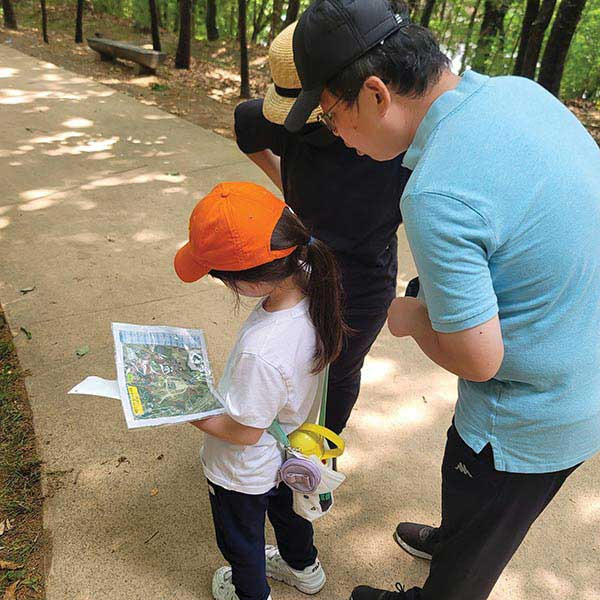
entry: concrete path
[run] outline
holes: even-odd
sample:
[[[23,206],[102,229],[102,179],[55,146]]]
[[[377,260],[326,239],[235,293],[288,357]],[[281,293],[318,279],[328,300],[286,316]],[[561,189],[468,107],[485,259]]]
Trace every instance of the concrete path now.
[[[48,600],[210,599],[211,572],[223,563],[215,544],[206,489],[197,457],[202,435],[188,425],[128,432],[118,403],[99,398],[67,396],[65,391],[89,374],[115,377],[110,321],[204,327],[218,375],[245,310],[234,316],[227,291],[209,280],[190,286],[178,282],[171,268],[171,258],[186,234],[187,216],[196,199],[221,180],[246,179],[266,182],[232,142],[72,73],[0,46],[0,257],[0,294],[24,368],[29,371],[28,385],[44,467],[45,525],[53,547],[47,583]],[[335,513],[317,525],[317,542],[329,579],[322,598],[345,599],[355,584],[368,583],[391,587],[396,580],[410,586],[423,582],[428,566],[400,551],[390,535],[399,518],[436,523],[439,517],[439,466],[455,397],[455,380],[420,355],[412,341],[397,341],[384,331],[377,342],[365,367],[363,391],[346,436],[349,450],[341,465],[350,478],[337,495]],[[491,596],[496,600],[600,599],[600,462],[595,459],[580,469],[534,528]],[[414,272],[404,239],[401,235],[401,287]],[[299,595],[275,583],[273,597],[288,600]],[[89,345],[89,353],[78,359],[76,350]],[[36,290],[23,296],[20,289],[32,286]],[[31,341],[20,331],[21,326],[32,333]]]

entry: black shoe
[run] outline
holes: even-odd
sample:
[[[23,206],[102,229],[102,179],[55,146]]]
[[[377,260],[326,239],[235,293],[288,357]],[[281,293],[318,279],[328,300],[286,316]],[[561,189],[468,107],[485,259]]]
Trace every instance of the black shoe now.
[[[373,588],[369,586],[357,586],[353,591],[350,600],[403,600],[407,597],[403,587],[398,583],[396,583],[396,591],[390,591]]]
[[[439,540],[439,529],[425,525],[412,523],[400,523],[397,527],[394,534],[394,539],[405,551],[414,556],[428,560],[432,559],[433,552]]]

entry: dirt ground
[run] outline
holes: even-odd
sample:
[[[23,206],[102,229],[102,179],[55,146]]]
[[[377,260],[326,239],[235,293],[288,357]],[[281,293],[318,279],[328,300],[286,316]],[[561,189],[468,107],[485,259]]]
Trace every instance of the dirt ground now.
[[[212,42],[195,40],[192,45],[192,65],[190,71],[173,68],[178,34],[162,29],[161,34],[162,49],[169,55],[166,61],[158,70],[155,76],[136,76],[132,64],[122,62],[110,63],[100,61],[98,54],[85,44],[74,44],[74,20],[72,7],[49,6],[49,44],[43,44],[40,30],[32,24],[38,20],[37,14],[22,14],[20,31],[0,30],[0,43],[5,43],[20,51],[63,67],[138,98],[143,103],[155,106],[226,137],[233,138],[233,109],[240,102],[239,91],[240,84],[237,41],[228,39]],[[100,33],[107,37],[151,47],[150,34],[134,30],[130,21],[99,13],[86,13],[84,23],[84,38]],[[251,92],[252,97],[262,96],[270,80],[266,46],[249,45]],[[600,144],[600,106],[592,102],[577,100],[566,103]]]
[[[25,389],[24,378],[12,341],[13,336],[0,309],[0,555],[0,592],[5,600],[41,600],[44,596],[43,574],[44,570],[45,540],[42,530],[42,495],[40,483],[40,465],[27,394]]]

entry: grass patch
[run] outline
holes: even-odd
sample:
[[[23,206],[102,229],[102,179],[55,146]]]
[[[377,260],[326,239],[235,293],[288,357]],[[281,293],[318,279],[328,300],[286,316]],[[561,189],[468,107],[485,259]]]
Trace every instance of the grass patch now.
[[[24,383],[24,374],[20,367],[12,341],[12,336],[3,315],[0,311],[0,532],[0,560],[9,561],[23,566],[17,569],[0,569],[0,595],[15,581],[19,582],[15,596],[20,600],[37,600],[44,597],[42,538],[42,498],[40,480],[40,463],[37,452],[29,405]]]

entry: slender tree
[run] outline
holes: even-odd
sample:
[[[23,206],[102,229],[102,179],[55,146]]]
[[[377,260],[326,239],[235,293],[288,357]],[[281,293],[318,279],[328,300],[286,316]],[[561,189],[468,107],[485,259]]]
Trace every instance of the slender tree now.
[[[513,71],[513,75],[520,75],[522,68],[525,52],[526,52],[532,25],[539,12],[540,0],[527,0],[519,41],[519,48]]]
[[[4,26],[10,29],[17,30],[17,22],[15,13],[12,4],[12,0],[2,0],[2,4],[4,20]]]
[[[586,0],[562,0],[550,33],[541,64],[538,82],[555,95],[559,95],[561,81],[569,48],[585,7]]]
[[[75,39],[75,43],[83,43],[83,18],[84,4],[84,0],[77,0],[76,24]]]
[[[289,0],[288,7],[286,13],[286,17],[282,29],[284,29],[291,24],[297,20],[300,6],[300,0]]]
[[[497,37],[503,30],[503,26],[504,18],[508,10],[511,0],[486,0],[484,7],[484,14],[481,26],[479,38],[475,55],[473,59],[472,66],[474,70],[485,72],[487,67],[488,60],[491,54],[492,46]]]
[[[420,24],[424,27],[428,27],[432,16],[435,5],[435,0],[426,0],[426,1],[421,18]]]
[[[47,17],[46,0],[40,0],[41,13],[42,25],[42,35],[44,43],[48,44],[49,42],[47,24]]]
[[[192,9],[192,0],[179,0],[179,37],[175,60],[175,68],[182,69],[189,69],[191,61],[191,31]]]
[[[246,0],[238,0],[238,34],[240,46],[240,68],[241,82],[240,97],[245,98],[250,98],[249,72],[248,49],[247,47],[246,16],[247,11]]]
[[[152,36],[153,48],[156,51],[161,51],[161,46],[159,28],[159,13],[157,4],[156,0],[149,0],[149,8],[151,24],[151,32]]]
[[[216,0],[207,0],[206,13],[206,21],[207,39],[210,41],[216,41],[219,37],[219,33],[217,25],[217,9]]]
[[[521,75],[532,79],[534,78],[546,30],[552,18],[557,0],[542,0],[537,16],[531,25],[528,37],[527,48],[524,54],[520,73]]]
[[[258,4],[257,0],[254,0],[253,23],[253,27],[251,39],[253,43],[256,43],[260,34],[264,29],[268,22],[268,16],[266,11],[268,0],[261,0],[260,4]]]
[[[276,35],[280,32],[281,26],[281,20],[283,8],[283,0],[273,0],[273,9],[271,15],[271,21],[270,40],[272,41]]]
[[[466,36],[465,41],[463,55],[461,61],[461,65],[460,70],[461,74],[465,70],[470,52],[470,46],[475,23],[482,0],[477,0],[470,17]]]
[[[415,20],[420,8],[420,0],[408,0],[409,15],[413,21]]]

